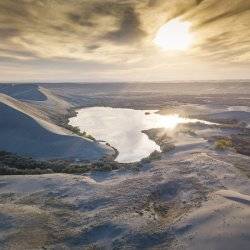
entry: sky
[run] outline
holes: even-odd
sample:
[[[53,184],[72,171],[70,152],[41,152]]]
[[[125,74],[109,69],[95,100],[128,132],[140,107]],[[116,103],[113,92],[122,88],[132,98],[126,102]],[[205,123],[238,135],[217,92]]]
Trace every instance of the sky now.
[[[153,81],[192,80],[250,79],[250,0],[0,0],[0,82],[77,82],[140,81],[144,82]],[[163,50],[153,42],[160,28],[172,20],[177,20],[191,24],[189,32],[192,37],[192,43],[188,49],[179,51],[169,50]]]

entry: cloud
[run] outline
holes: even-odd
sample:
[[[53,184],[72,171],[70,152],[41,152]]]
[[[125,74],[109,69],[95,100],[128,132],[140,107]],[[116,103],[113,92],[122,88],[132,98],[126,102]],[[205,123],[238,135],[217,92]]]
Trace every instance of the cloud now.
[[[138,17],[135,11],[132,7],[128,7],[123,11],[122,16],[119,21],[119,26],[117,30],[110,32],[109,32],[103,37],[111,41],[119,43],[127,43],[131,42],[138,41],[143,38],[146,34],[140,27],[140,22]]]
[[[4,61],[16,62],[29,61],[36,60],[56,62],[60,58],[71,61],[73,66],[76,60],[83,63],[84,67],[90,62],[91,67],[100,64],[105,64],[123,68],[137,67],[148,71],[152,61],[158,62],[160,56],[167,66],[172,63],[171,57],[166,52],[164,55],[155,48],[152,42],[157,29],[171,19],[175,17],[192,22],[192,31],[195,38],[195,43],[190,51],[184,55],[187,60],[205,60],[208,64],[212,62],[231,65],[237,64],[247,65],[250,61],[250,44],[249,40],[250,34],[249,26],[250,20],[250,2],[245,0],[238,0],[232,1],[224,0],[113,0],[26,0],[10,1],[6,0],[0,0],[0,57],[5,58]],[[176,61],[181,60],[176,57]]]

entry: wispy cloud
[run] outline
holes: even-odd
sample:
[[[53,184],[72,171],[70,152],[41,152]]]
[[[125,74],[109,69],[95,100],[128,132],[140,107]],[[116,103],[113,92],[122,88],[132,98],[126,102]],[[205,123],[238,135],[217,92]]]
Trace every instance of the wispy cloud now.
[[[161,26],[171,19],[176,17],[192,22],[192,30],[195,40],[193,47],[189,52],[181,56],[194,63],[200,60],[204,65],[213,63],[220,64],[231,69],[233,65],[250,65],[250,31],[249,27],[250,19],[250,0],[244,0],[141,0],[76,0],[72,1],[64,0],[20,0],[16,1],[0,0],[0,57],[2,61],[0,69],[6,69],[6,63],[8,62],[10,73],[12,63],[21,64],[25,61],[26,68],[32,70],[34,63],[39,61],[45,72],[49,61],[53,64],[57,71],[66,59],[69,69],[81,64],[83,69],[88,65],[94,71],[95,65],[102,65],[102,69],[118,72],[125,69],[135,71],[137,67],[140,71],[164,67],[155,67],[151,62],[164,61],[167,69],[170,65],[175,65],[179,58],[175,60],[168,53],[162,54],[152,43],[155,33]],[[158,72],[161,76],[163,72],[154,71],[154,76]],[[188,72],[184,66],[183,73]],[[97,66],[97,72],[101,69]]]

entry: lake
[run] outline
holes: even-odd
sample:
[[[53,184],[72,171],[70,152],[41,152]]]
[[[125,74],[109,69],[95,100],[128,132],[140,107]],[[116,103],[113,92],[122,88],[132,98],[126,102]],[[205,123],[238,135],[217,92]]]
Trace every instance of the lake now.
[[[138,110],[118,108],[102,107],[92,107],[90,108],[85,108],[77,110],[77,116],[69,119],[69,123],[70,125],[79,127],[82,132],[85,131],[99,141],[103,141],[108,143],[119,151],[119,155],[117,156],[116,161],[122,163],[129,163],[139,161],[143,158],[148,157],[152,152],[156,150],[160,151],[160,148],[154,141],[150,140],[146,134],[142,133],[142,130],[146,130],[154,128],[164,128],[171,130],[181,123],[194,123],[200,121],[195,119],[189,119],[181,117],[177,114],[171,115],[164,115],[156,114],[157,110]]]

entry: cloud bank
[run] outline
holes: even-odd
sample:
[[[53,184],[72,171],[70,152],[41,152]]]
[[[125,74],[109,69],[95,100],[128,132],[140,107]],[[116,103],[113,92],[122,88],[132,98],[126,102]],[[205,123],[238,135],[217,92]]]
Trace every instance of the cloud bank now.
[[[101,80],[159,80],[179,78],[182,74],[181,79],[196,78],[193,73],[194,68],[197,72],[197,78],[223,78],[223,69],[225,78],[250,77],[247,69],[250,65],[250,0],[109,0],[12,0],[0,0],[0,72],[2,76],[0,81],[33,79],[44,80],[71,80]],[[195,38],[195,42],[190,50],[181,54],[163,53],[152,42],[157,31],[160,27],[173,18],[179,18],[192,23],[192,33]]]

